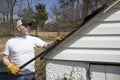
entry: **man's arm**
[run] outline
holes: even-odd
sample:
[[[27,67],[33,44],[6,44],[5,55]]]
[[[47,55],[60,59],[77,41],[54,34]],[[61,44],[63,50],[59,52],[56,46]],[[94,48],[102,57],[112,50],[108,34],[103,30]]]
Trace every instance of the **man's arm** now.
[[[7,55],[3,55],[3,59],[2,57],[3,61],[3,63],[7,66],[11,64],[11,62],[9,60],[9,56]]]
[[[48,48],[49,47],[57,41],[60,41],[64,39],[66,37],[62,36],[57,36],[59,37],[55,38],[55,40],[51,42],[46,42],[46,44],[42,47],[44,48]]]
[[[54,42],[53,41],[51,42],[46,42],[43,47],[44,48],[46,49],[51,46]]]
[[[15,65],[9,61],[9,56],[5,55],[3,55],[3,63],[5,64],[12,74],[16,75],[17,74],[20,72],[20,68]]]

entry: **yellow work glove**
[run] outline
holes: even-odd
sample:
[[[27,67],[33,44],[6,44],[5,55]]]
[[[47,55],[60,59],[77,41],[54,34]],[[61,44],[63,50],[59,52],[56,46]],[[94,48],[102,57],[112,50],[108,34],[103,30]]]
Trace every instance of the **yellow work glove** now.
[[[10,70],[11,73],[15,75],[19,73],[20,72],[20,68],[14,65],[15,64],[11,64],[6,67]]]
[[[62,36],[58,36],[55,40],[56,41],[60,41],[64,39],[66,37]]]

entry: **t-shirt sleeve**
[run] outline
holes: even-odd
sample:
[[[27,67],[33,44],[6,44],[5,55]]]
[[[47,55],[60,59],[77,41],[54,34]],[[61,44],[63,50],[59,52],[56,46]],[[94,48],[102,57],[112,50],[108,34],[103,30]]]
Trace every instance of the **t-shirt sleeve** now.
[[[4,48],[3,54],[8,55],[10,54],[10,43],[11,42],[7,41]]]
[[[39,38],[35,37],[34,38],[35,46],[38,47],[42,47],[43,48],[46,43],[47,42],[45,42]]]

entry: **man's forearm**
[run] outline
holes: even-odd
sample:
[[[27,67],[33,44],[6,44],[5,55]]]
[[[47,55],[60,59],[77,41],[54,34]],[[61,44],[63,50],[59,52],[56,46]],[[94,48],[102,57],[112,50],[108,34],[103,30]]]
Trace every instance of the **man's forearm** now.
[[[3,56],[3,63],[7,66],[11,64],[11,63],[8,58],[8,56]]]

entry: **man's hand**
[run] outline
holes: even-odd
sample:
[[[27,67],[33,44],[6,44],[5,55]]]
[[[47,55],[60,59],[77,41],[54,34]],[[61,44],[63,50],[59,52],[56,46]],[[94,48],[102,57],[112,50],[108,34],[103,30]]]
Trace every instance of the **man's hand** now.
[[[55,40],[56,41],[60,41],[64,39],[66,37],[62,36],[58,36]]]
[[[11,73],[15,75],[19,73],[20,72],[20,68],[14,65],[15,64],[11,64],[6,67],[10,70]]]

